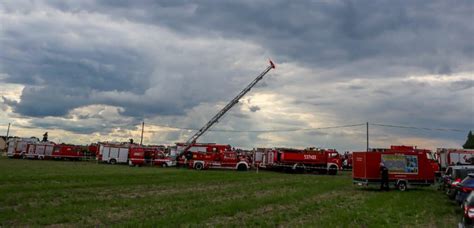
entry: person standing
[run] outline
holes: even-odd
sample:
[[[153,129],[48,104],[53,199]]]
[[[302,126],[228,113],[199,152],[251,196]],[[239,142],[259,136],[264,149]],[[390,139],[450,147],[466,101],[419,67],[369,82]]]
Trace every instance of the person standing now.
[[[389,189],[389,179],[388,170],[385,166],[383,162],[380,163],[380,167],[381,183],[380,190],[384,190],[388,191]]]

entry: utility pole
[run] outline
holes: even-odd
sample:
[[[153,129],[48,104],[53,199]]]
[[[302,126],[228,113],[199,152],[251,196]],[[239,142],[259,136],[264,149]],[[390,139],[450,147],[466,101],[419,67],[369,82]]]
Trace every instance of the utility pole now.
[[[7,133],[6,136],[7,140],[8,140],[10,128],[11,123],[8,123]]]
[[[142,124],[142,128],[141,137],[140,145],[143,145],[143,140],[144,128],[144,124],[145,124],[143,120]]]
[[[367,122],[366,125],[366,132],[367,142],[366,151],[369,152],[369,122]]]

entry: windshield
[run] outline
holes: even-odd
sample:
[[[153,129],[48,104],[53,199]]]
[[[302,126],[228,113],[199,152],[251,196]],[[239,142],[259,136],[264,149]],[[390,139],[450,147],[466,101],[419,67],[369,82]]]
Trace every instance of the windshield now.
[[[433,153],[426,153],[427,158],[430,160],[435,160],[432,154]]]
[[[472,177],[467,176],[461,183],[462,186],[470,187],[474,187],[474,178]]]
[[[474,173],[474,169],[455,169],[453,173],[452,177],[456,179],[458,178],[463,179],[469,175],[467,174]]]
[[[474,190],[473,193],[472,191],[466,199],[466,203],[467,201],[468,206],[474,206]]]

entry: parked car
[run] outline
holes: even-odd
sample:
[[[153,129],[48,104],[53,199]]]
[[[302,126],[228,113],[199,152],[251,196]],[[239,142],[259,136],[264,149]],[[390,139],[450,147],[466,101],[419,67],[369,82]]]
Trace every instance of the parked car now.
[[[471,192],[468,196],[464,201],[462,205],[463,213],[463,221],[464,225],[472,225],[474,220],[474,192]]]
[[[461,205],[474,188],[474,174],[470,173],[463,181],[456,186],[457,193],[456,196],[456,201]]]
[[[449,166],[446,170],[444,174],[442,176],[442,180],[440,184],[440,189],[444,191],[446,191],[446,193],[450,199],[454,199],[455,198],[457,193],[456,186],[470,173],[474,173],[474,166]]]

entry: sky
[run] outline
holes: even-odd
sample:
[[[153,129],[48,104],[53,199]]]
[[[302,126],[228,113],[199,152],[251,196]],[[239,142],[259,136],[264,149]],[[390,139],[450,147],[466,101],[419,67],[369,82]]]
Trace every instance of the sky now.
[[[40,1],[0,1],[0,135],[6,135],[8,123],[11,123],[10,135],[39,137],[47,131],[52,141],[81,144],[102,141],[140,140],[141,122],[145,122],[144,144],[170,144],[187,140],[194,131],[202,126],[243,88],[268,66],[268,58],[278,65],[206,134],[197,141],[227,144],[243,148],[266,147],[308,147],[335,148],[341,151],[365,150],[366,144],[366,123],[369,122],[370,147],[379,148],[395,145],[414,145],[425,148],[451,147],[458,148],[465,142],[468,131],[474,129],[474,4],[471,0],[449,1],[365,1],[318,0],[314,1],[247,0],[235,1],[192,1],[178,0],[166,1],[124,0]],[[429,129],[396,128],[373,124],[419,127]],[[359,125],[350,127],[323,129],[329,126]]]

